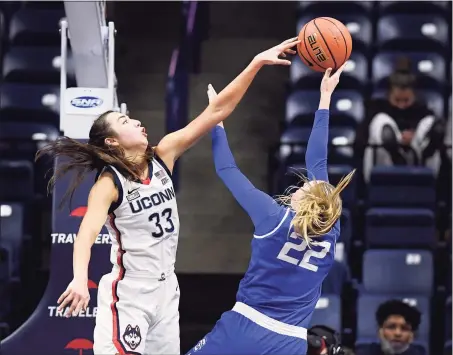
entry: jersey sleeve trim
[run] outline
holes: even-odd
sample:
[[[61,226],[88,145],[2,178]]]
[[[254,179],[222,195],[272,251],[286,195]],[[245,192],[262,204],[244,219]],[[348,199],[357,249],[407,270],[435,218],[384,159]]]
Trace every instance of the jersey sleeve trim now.
[[[288,208],[284,216],[279,223],[273,230],[266,234],[262,235],[255,235],[254,233],[253,237],[259,239],[265,238],[275,233],[282,225],[288,216],[290,212],[290,209]]]
[[[166,165],[160,157],[156,154],[154,156],[155,161],[164,169],[170,178],[172,177],[172,175],[170,171]]]
[[[118,190],[118,197],[117,201],[113,202],[112,203],[108,211],[108,215],[114,212],[121,204],[123,200],[123,194],[124,196],[122,184],[119,178],[118,173],[114,167],[110,166],[106,166],[101,173],[101,174],[104,172],[108,172],[112,174],[113,175],[114,183],[116,187]]]

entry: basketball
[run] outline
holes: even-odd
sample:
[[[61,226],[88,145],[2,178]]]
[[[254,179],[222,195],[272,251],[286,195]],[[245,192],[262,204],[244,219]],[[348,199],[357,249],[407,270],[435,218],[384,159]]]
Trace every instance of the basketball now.
[[[298,54],[304,63],[311,69],[319,72],[323,72],[330,67],[335,71],[337,69],[348,60],[352,51],[352,39],[348,30],[344,24],[334,18],[326,17],[318,17],[307,23],[301,30],[298,37],[301,41],[297,47]]]

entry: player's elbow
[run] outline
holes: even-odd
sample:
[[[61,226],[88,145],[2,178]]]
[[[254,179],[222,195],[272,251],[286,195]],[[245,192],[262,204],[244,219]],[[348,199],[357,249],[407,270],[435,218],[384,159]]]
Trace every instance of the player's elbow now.
[[[231,164],[227,165],[221,165],[215,164],[215,170],[217,175],[222,178],[223,177],[224,177],[229,174],[227,173],[233,169],[237,169],[237,166]]]
[[[217,176],[225,183],[226,175],[225,167],[221,167],[215,166],[215,171]]]
[[[237,177],[239,169],[235,166],[221,166],[223,167],[216,168],[216,173],[218,177],[223,183],[223,184],[229,188],[233,188],[238,185]]]

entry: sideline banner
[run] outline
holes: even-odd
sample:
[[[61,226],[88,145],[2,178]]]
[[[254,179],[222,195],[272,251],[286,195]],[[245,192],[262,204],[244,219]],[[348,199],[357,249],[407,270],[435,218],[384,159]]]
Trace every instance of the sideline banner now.
[[[44,295],[35,311],[25,323],[0,344],[1,353],[7,355],[34,355],[38,354],[55,355],[92,355],[93,339],[93,332],[97,307],[97,286],[102,276],[111,271],[111,265],[109,260],[111,241],[107,230],[103,228],[92,248],[88,285],[91,298],[88,309],[76,317],[64,318],[64,312],[57,312],[57,300],[72,279],[73,275],[72,265],[73,245],[80,223],[85,212],[89,192],[94,182],[95,174],[88,174],[73,196],[72,205],[66,203],[60,211],[58,206],[63,196],[70,186],[71,173],[56,183],[53,196],[52,231],[50,236],[52,244],[51,253],[50,278]]]

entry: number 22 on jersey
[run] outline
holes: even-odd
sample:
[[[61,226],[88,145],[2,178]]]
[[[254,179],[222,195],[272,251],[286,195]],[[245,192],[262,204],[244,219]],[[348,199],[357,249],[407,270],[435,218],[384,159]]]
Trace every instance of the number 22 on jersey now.
[[[296,233],[292,231],[290,238],[294,239],[301,242],[299,244],[292,241],[286,242],[280,251],[277,257],[278,259],[298,266],[311,271],[316,272],[319,267],[310,263],[310,258],[314,258],[321,259],[325,258],[331,247],[331,243],[326,241],[313,242],[313,246],[317,246],[322,248],[319,252],[312,249],[309,249],[304,253],[308,246],[305,240],[298,237]],[[298,252],[303,255],[301,259],[288,255],[291,250],[294,250]]]

